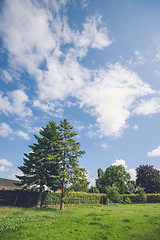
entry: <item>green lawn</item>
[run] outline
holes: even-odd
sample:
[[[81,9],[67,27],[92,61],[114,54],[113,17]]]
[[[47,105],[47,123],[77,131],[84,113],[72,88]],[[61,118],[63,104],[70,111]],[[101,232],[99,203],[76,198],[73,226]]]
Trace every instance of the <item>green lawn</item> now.
[[[119,204],[108,204],[110,205],[90,206],[83,206],[65,207],[65,211],[61,212],[58,208],[48,209],[29,209],[6,207],[0,207],[0,239],[5,240],[19,239],[20,240],[26,239],[27,240],[38,240],[47,239],[62,240],[81,239],[85,240],[92,239],[99,240],[97,239],[124,240],[128,240],[132,239],[139,240],[143,239],[148,240],[160,240],[160,204],[143,204],[125,205]]]

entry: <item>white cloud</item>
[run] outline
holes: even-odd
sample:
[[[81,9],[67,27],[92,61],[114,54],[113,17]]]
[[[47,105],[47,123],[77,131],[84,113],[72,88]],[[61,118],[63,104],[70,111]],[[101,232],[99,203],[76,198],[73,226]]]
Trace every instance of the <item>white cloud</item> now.
[[[108,149],[110,146],[105,143],[103,143],[99,146],[101,146],[101,148],[106,149]]]
[[[2,79],[7,83],[12,82],[12,78],[10,74],[8,74],[10,73],[5,70],[3,70],[2,73]]]
[[[48,8],[52,7],[53,8],[56,13],[57,11],[57,13],[61,10],[66,6],[67,2],[69,2],[69,0],[53,0],[51,1],[44,1]]]
[[[139,126],[135,124],[133,127],[134,130],[138,130],[139,128]]]
[[[105,47],[109,46],[112,42],[108,37],[107,34],[107,29],[106,27],[102,27],[101,20],[101,16],[94,16],[92,17],[87,19],[86,23],[84,25],[84,30],[79,34],[77,36],[76,42],[75,42],[78,47],[87,47],[102,49]]]
[[[74,121],[71,123],[78,132],[80,132],[85,128],[82,122],[78,121]]]
[[[12,169],[8,176],[10,179],[14,179],[18,180],[15,175],[22,176],[23,176],[22,170],[21,172],[19,169]]]
[[[9,171],[9,168],[7,168],[4,166],[0,166],[0,172],[5,172]]]
[[[55,1],[25,1],[16,0],[11,5],[9,0],[5,0],[4,7],[2,16],[0,20],[0,27],[4,44],[8,51],[10,57],[11,65],[16,69],[24,69],[35,78],[37,85],[37,97],[34,102],[34,106],[49,114],[53,113],[57,116],[62,116],[62,101],[67,101],[70,96],[76,98],[79,105],[89,111],[87,112],[95,117],[100,137],[101,135],[119,137],[128,126],[127,121],[133,114],[143,114],[144,112],[140,106],[148,103],[143,99],[139,104],[139,99],[150,94],[156,93],[149,86],[143,82],[137,74],[125,68],[118,63],[107,67],[101,70],[91,70],[82,66],[79,60],[87,56],[88,50],[92,48],[102,49],[109,46],[112,42],[108,35],[107,27],[103,25],[101,16],[96,15],[87,18],[85,23],[83,23],[81,31],[71,28],[66,17],[59,14],[60,9],[64,9],[68,1],[67,0]],[[31,116],[32,112],[26,105],[29,101],[27,95],[21,90],[10,92],[5,96],[1,93],[0,100],[0,111],[5,114],[14,114],[21,117]],[[141,54],[135,51],[135,55],[140,58]],[[89,135],[97,135],[97,133],[90,131]],[[159,111],[159,107],[154,108],[155,112]],[[139,105],[135,108],[135,103]],[[88,3],[84,0],[83,3]]]
[[[16,134],[20,137],[25,140],[30,140],[30,138],[28,134],[22,131],[17,131]]]
[[[30,140],[30,138],[28,134],[20,130],[18,131],[13,131],[13,129],[7,124],[3,122],[3,123],[0,124],[0,136],[3,137],[9,137],[13,138],[14,135],[16,135],[24,139],[25,140]]]
[[[95,187],[96,186],[96,182],[94,177],[92,176],[90,176],[90,172],[88,170],[87,175],[87,179],[89,182],[89,189],[91,186]]]
[[[59,102],[53,102],[50,100],[45,100],[47,101],[43,100],[44,101],[40,100],[36,100],[33,102],[33,106],[40,109],[48,114],[56,117],[63,118],[63,112],[64,112],[62,104]]]
[[[27,0],[22,1],[16,0],[11,4],[6,0],[4,4],[4,10],[1,19],[0,24],[1,30],[5,33],[4,38],[5,47],[7,48],[12,56],[14,56],[14,59],[18,65],[22,66],[27,67],[29,71],[33,70],[36,64],[38,64],[44,59],[46,54],[55,46],[55,41],[53,38],[48,26],[49,17],[45,11],[38,6],[38,2],[35,1],[35,5],[30,1],[25,1]]]
[[[0,164],[6,166],[11,167],[13,164],[7,160],[5,159],[0,159]]]
[[[13,133],[13,131],[9,125],[3,122],[3,123],[0,124],[0,136],[4,137],[8,137],[9,135]]]
[[[136,170],[134,169],[131,169],[127,170],[130,175],[132,180],[135,181],[136,179]]]
[[[147,153],[147,156],[150,157],[156,157],[160,156],[160,146],[158,146],[158,147],[150,152]]]
[[[89,4],[87,0],[81,0],[81,4],[83,8],[87,7]]]
[[[140,97],[154,93],[150,86],[142,82],[142,81],[135,73],[128,70],[123,67],[119,64],[115,65],[111,65],[108,69],[99,71],[94,75],[94,80],[87,85],[83,91],[79,91],[79,98],[81,101],[81,107],[86,106],[89,110],[92,115],[96,117],[98,126],[102,135],[110,136],[114,136],[116,137],[121,135],[123,130],[128,126],[126,120],[131,116],[135,101]]]
[[[121,165],[125,167],[126,170],[127,166],[127,164],[126,166],[125,160],[121,159],[116,159],[114,163],[110,165],[117,165],[115,166]]]
[[[154,114],[160,112],[160,98],[153,98],[148,100],[144,101],[146,100],[142,100],[137,104],[139,105],[135,108],[134,113],[136,113],[138,115],[143,114],[141,115],[145,115]]]
[[[27,116],[31,116],[32,115],[32,111],[27,107],[26,108],[26,104],[28,101],[28,96],[22,90],[18,89],[19,90],[11,91],[7,92],[7,96],[3,96],[3,94],[4,93],[0,92],[0,110],[3,114],[8,115],[8,114],[15,115],[19,117],[23,118]]]
[[[126,171],[130,174],[131,178],[131,180],[135,181],[136,179],[136,170],[134,169],[129,169],[128,171],[127,166],[125,160],[121,159],[116,159],[116,161],[112,164],[110,165],[117,165],[115,166],[121,165],[125,167]]]

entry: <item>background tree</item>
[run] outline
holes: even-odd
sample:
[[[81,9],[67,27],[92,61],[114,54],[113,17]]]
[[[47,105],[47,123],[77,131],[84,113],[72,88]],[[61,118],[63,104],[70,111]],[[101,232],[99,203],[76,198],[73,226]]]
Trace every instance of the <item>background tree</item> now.
[[[93,186],[92,185],[89,189],[89,193],[100,193],[98,188],[97,188]]]
[[[105,189],[104,191],[105,183],[105,176],[103,175],[105,175],[104,171],[100,168],[97,170],[98,176],[98,178],[96,180],[96,187],[99,191],[100,193],[104,193]]]
[[[105,172],[104,173],[102,169],[98,169],[98,177],[96,180],[96,186],[99,190],[99,191],[104,193],[106,188],[107,187],[112,186],[114,185],[118,190],[118,192],[122,194],[127,192],[128,187],[128,183],[129,183],[131,178],[129,172],[128,174],[124,167],[125,166],[120,165],[116,166],[117,165],[111,165],[111,166],[107,168]]]
[[[68,184],[72,183],[72,180],[77,178],[78,180],[79,174],[77,173],[77,169],[79,169],[80,171],[78,158],[82,156],[85,152],[80,150],[80,143],[76,141],[75,136],[76,138],[77,133],[73,130],[73,128],[67,121],[67,119],[64,119],[64,120],[60,122],[60,126],[58,128],[61,137],[60,150],[60,164],[61,172],[60,170],[61,186],[62,191],[61,198],[61,203],[60,208],[63,212],[64,208],[64,205],[65,189]]]
[[[136,170],[137,174],[136,185],[142,187],[146,193],[160,193],[160,171],[152,166],[148,165],[140,165]]]
[[[41,136],[34,135],[37,141],[38,142],[28,146],[31,148],[31,152],[27,154],[25,152],[24,156],[25,156],[23,160],[24,160],[23,166],[17,167],[22,171],[23,175],[24,176],[16,176],[21,182],[19,185],[23,186],[25,188],[29,187],[32,188],[37,188],[39,192],[39,194],[37,202],[37,207],[40,207],[41,203],[41,200],[42,192],[46,186],[50,187],[53,191],[59,188],[60,184],[57,177],[59,174],[60,169],[59,168],[59,143],[60,137],[58,132],[56,122],[52,121],[44,127],[39,131],[40,135]]]
[[[88,192],[89,189],[88,188],[89,183],[87,179],[87,174],[88,174],[86,170],[83,168],[78,168],[80,167],[73,169],[73,174],[72,174],[70,179],[71,187],[70,185],[69,190],[74,191],[84,192]]]

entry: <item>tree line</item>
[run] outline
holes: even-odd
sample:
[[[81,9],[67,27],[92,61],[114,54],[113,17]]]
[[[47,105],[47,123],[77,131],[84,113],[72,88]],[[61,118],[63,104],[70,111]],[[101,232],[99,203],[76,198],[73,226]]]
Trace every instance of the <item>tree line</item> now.
[[[87,180],[87,171],[79,166],[79,159],[85,152],[80,149],[81,145],[76,140],[77,133],[73,130],[73,126],[68,123],[67,119],[63,119],[58,126],[55,121],[50,121],[46,126],[41,128],[38,135],[34,135],[37,142],[29,146],[31,150],[29,153],[24,153],[23,165],[19,167],[23,174],[22,176],[16,176],[20,181],[19,185],[25,189],[29,187],[35,189],[39,192],[37,207],[41,206],[42,193],[46,187],[53,191],[61,190],[61,200],[60,209],[64,211],[64,200],[66,191],[98,192],[102,193],[106,193],[110,187],[115,188],[118,193],[129,193],[133,192],[136,186],[141,186],[147,192],[160,192],[160,171],[151,166],[140,166],[136,169],[137,173],[137,178],[136,182],[132,181],[129,173],[126,172],[125,168],[121,165],[108,167],[105,172],[100,167],[98,170],[98,177],[96,180],[96,187],[92,187],[88,188],[89,183]]]
[[[111,165],[110,167],[106,168],[105,173],[100,167],[98,170],[98,177],[96,180],[96,187],[100,193],[105,193],[108,191],[108,187],[110,187],[114,186],[120,194],[124,194],[125,193],[129,194],[134,192],[137,190],[138,192],[138,187],[142,188],[146,193],[160,193],[160,171],[152,166],[146,165],[140,165],[140,166],[136,168],[136,181],[131,180],[131,178],[130,174],[126,171],[124,166],[120,165],[116,166],[117,165]]]

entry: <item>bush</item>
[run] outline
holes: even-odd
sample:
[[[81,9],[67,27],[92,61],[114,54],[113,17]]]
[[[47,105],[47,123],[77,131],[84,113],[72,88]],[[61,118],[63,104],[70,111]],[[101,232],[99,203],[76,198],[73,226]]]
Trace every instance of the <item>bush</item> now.
[[[139,193],[139,199],[140,203],[146,203],[147,201],[147,196],[143,188],[139,187],[138,188],[137,193]]]
[[[123,203],[127,204],[131,204],[132,202],[130,198],[129,197],[125,197],[127,198],[124,198]]]
[[[123,196],[121,194],[120,195],[116,186],[108,186],[110,187],[106,187],[105,192],[111,202],[116,203],[122,203],[123,201]]]

